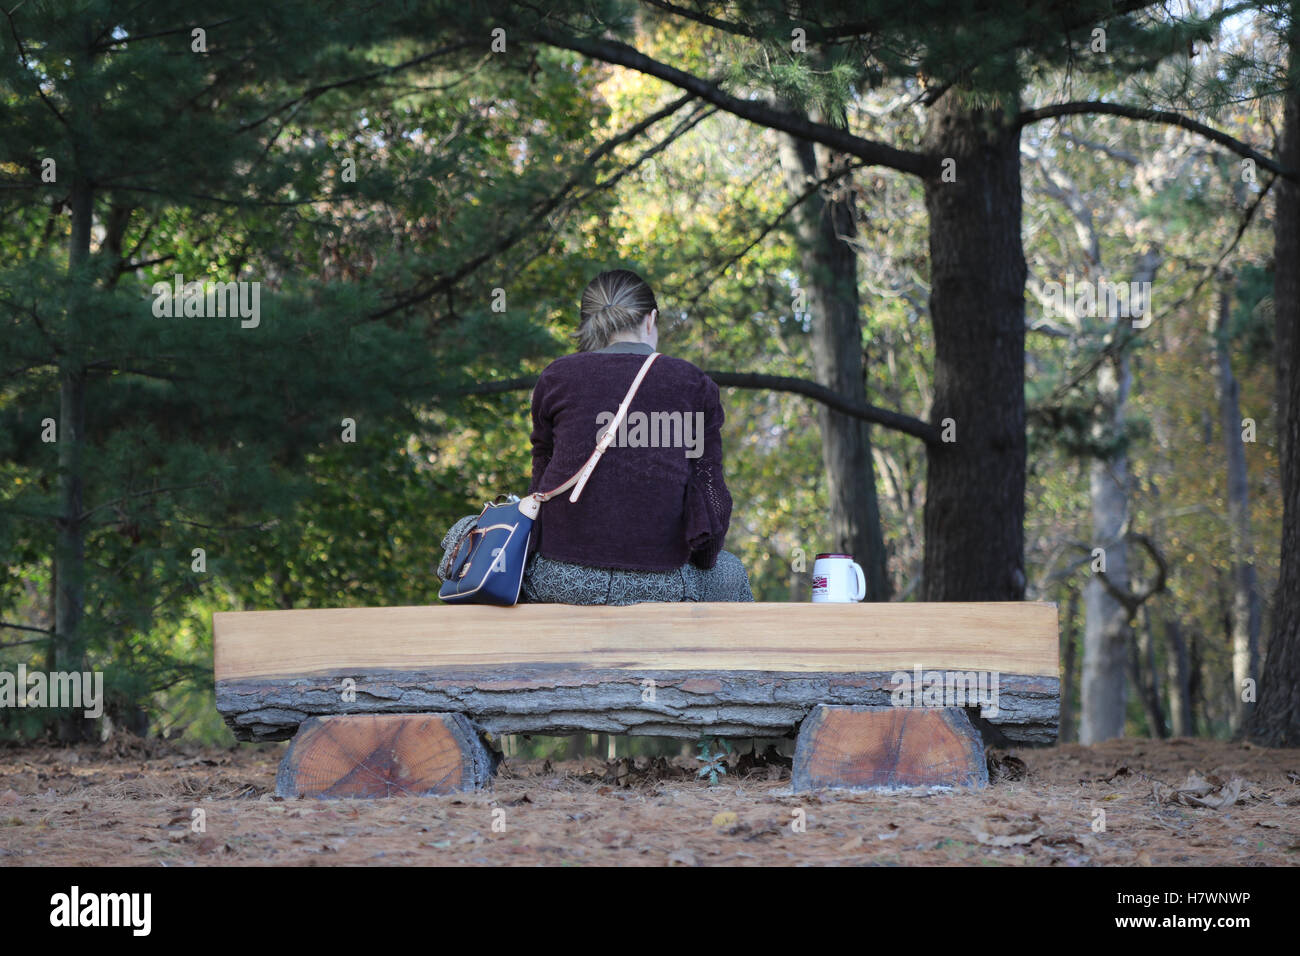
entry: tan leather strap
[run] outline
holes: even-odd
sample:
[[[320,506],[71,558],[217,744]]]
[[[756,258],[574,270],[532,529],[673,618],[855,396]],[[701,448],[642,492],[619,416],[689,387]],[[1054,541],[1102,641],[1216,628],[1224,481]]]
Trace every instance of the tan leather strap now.
[[[619,426],[626,416],[631,402],[652,364],[660,353],[654,352],[644,362],[612,420],[605,428],[592,454],[582,468],[564,483],[546,492],[531,495],[540,502],[545,501],[575,485],[574,489],[569,498],[570,502],[576,502],[584,487],[600,458],[615,439]]]

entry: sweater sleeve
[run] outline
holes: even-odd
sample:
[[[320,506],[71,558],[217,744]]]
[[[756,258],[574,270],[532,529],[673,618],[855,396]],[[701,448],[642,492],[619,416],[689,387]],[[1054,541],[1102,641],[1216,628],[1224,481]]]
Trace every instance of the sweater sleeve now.
[[[532,452],[532,474],[526,495],[545,490],[541,486],[544,474],[553,455],[554,425],[548,404],[549,378],[544,370],[533,390],[531,398],[531,411],[532,431],[530,436]],[[526,560],[536,552],[540,543],[542,514],[539,514],[529,541]]]
[[[553,421],[547,408],[546,398],[549,384],[548,377],[544,370],[533,390],[531,400],[531,422],[532,474],[527,494],[531,494],[543,490],[540,486],[544,473],[550,462],[553,452]]]
[[[692,459],[691,473],[686,492],[686,534],[691,563],[707,571],[713,567],[722,548],[729,525],[732,501],[723,476],[722,459],[721,427],[725,419],[718,386],[705,375],[702,399],[703,427],[701,454]]]

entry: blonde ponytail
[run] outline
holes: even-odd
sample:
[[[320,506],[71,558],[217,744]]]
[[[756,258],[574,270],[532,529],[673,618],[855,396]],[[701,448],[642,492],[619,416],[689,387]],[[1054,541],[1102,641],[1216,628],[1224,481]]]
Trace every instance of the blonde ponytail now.
[[[575,334],[580,351],[594,351],[605,347],[620,332],[636,328],[657,305],[655,297],[648,284],[637,274],[629,270],[619,269],[600,273],[591,281],[582,294],[580,306],[580,324]]]

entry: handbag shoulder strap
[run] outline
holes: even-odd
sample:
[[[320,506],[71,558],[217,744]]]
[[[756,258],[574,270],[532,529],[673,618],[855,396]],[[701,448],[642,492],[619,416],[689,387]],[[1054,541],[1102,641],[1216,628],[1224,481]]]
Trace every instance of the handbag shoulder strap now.
[[[620,424],[626,416],[631,402],[653,362],[659,357],[660,353],[654,351],[644,362],[613,418],[604,429],[594,451],[582,468],[562,484],[548,491],[533,495],[540,503],[574,486],[569,498],[570,502],[576,502],[586,483],[601,457],[615,438]]]

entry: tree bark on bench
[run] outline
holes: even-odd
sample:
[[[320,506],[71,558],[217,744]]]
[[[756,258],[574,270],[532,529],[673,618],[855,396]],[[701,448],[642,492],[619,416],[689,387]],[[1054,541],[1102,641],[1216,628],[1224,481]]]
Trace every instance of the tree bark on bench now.
[[[309,717],[341,714],[460,713],[491,733],[564,734],[590,732],[694,738],[703,735],[742,738],[792,735],[816,705],[889,706],[899,672],[997,673],[998,711],[985,709],[982,720],[1013,744],[1054,742],[1059,711],[1055,605],[1011,602],[992,604],[645,604],[628,607],[521,606],[512,608],[466,607],[383,608],[214,614],[214,635],[217,707],[239,740],[287,739]]]
[[[469,714],[478,727],[495,735],[600,733],[695,738],[703,735],[735,738],[791,736],[814,707],[821,704],[889,706],[894,688],[894,673],[838,674],[658,671],[635,673],[531,665],[502,672],[469,672],[455,668],[356,676],[354,701],[345,699],[342,676],[328,676],[220,682],[217,688],[217,706],[238,739],[261,741],[288,739],[307,718],[320,715],[440,712]],[[1058,679],[1000,674],[997,713],[985,717],[1009,742],[1034,744],[1054,742],[1059,712]]]

